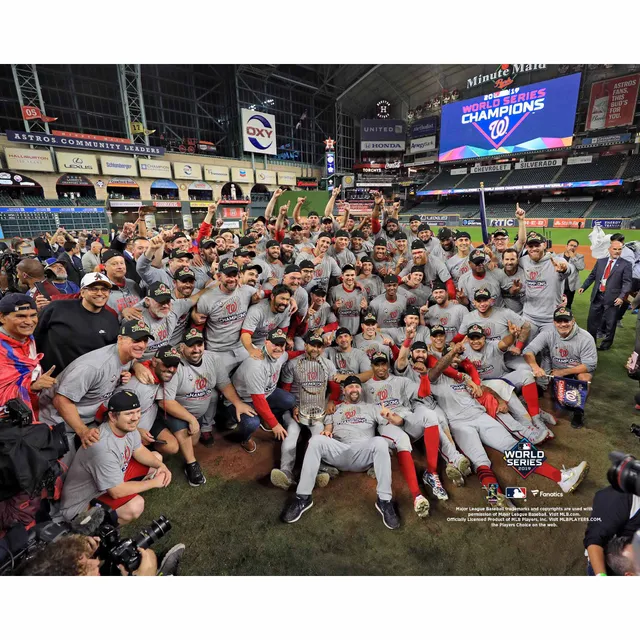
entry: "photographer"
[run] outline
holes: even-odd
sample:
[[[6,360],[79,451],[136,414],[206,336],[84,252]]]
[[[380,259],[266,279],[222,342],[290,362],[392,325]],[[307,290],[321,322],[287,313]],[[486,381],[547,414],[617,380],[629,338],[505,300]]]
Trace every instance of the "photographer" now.
[[[171,481],[171,474],[158,453],[148,451],[141,443],[141,438],[137,429],[141,413],[139,400],[135,393],[128,391],[121,391],[111,396],[108,405],[108,421],[103,423],[99,429],[99,439],[92,447],[78,450],[70,467],[63,487],[61,499],[61,512],[66,521],[70,521],[81,512],[94,500],[115,510],[119,524],[128,523],[138,518],[144,510],[144,499],[138,494],[156,488],[165,488]],[[152,478],[149,473],[150,469],[156,469]]]
[[[100,576],[100,566],[102,561],[95,556],[100,544],[100,538],[75,534],[65,536],[48,545],[27,562],[20,572],[21,576]],[[146,576],[167,575],[177,575],[177,569],[185,548],[183,544],[178,544],[168,551],[164,556],[159,568],[157,556],[152,549],[138,549],[141,556],[141,562],[138,568],[129,574],[122,564],[118,567],[122,575]]]
[[[587,575],[605,576],[609,574],[605,552],[607,546],[615,536],[624,537],[632,537],[635,532],[640,529],[640,497],[629,493],[623,493],[609,486],[597,492],[594,498],[591,516],[584,538],[584,546],[588,556]]]

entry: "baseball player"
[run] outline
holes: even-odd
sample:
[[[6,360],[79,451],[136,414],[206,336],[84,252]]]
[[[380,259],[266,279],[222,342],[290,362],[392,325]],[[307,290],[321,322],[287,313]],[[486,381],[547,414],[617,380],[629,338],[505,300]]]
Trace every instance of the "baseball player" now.
[[[492,235],[493,242],[490,248],[493,252],[496,263],[498,267],[503,267],[503,259],[505,250],[509,247],[509,235],[507,230],[503,228],[498,228]],[[517,202],[515,216],[518,221],[518,235],[513,247],[519,255],[523,249],[526,241],[526,225],[525,221],[526,213]]]
[[[554,330],[542,331],[528,344],[523,353],[524,358],[531,369],[536,379],[549,377],[575,377],[579,380],[590,382],[597,365],[597,351],[594,339],[589,333],[578,326],[570,309],[566,307],[558,307],[555,311],[553,317]],[[578,429],[584,426],[584,414],[583,410],[576,408],[573,415],[571,426]],[[545,354],[550,361],[548,371],[537,365],[536,358],[537,354]]]
[[[303,337],[307,330],[305,319],[309,310],[309,294],[301,286],[302,275],[299,265],[295,264],[289,264],[285,267],[282,284],[286,286],[291,290],[293,299],[298,308],[291,316],[288,333],[288,344],[292,347],[296,336]]]
[[[381,408],[362,402],[362,389],[360,380],[354,376],[348,376],[343,383],[344,402],[337,407],[335,413],[325,416],[325,429],[321,434],[312,436],[307,449],[295,498],[285,508],[282,518],[285,523],[293,523],[299,520],[303,513],[313,506],[312,492],[320,466],[324,462],[342,471],[364,472],[373,466],[377,483],[377,499],[375,506],[387,528],[396,530],[401,524],[392,502],[391,465],[388,442],[385,438],[375,435],[375,427],[380,424],[402,424],[403,419],[386,408]]]
[[[529,232],[526,243],[527,253],[520,258],[520,265],[525,273],[525,280],[523,286],[525,295],[522,316],[526,320],[532,324],[531,338],[535,337],[538,330],[553,328],[553,318],[555,309],[562,304],[564,284],[576,268],[562,258],[545,255],[546,238],[535,232]]]
[[[192,329],[185,335],[181,350],[181,365],[175,375],[163,388],[159,402],[162,413],[157,417],[161,424],[157,428],[167,428],[174,434],[185,462],[184,471],[190,485],[196,487],[206,483],[206,479],[195,457],[194,448],[200,437],[201,431],[206,426],[209,435],[202,442],[209,447],[213,444],[212,427],[217,408],[218,395],[216,387],[235,408],[238,420],[245,416],[255,416],[254,410],[240,399],[217,355],[204,349],[204,336],[196,329]]]
[[[519,263],[519,252],[514,248],[507,248],[501,255],[501,259],[503,267],[502,272],[504,273],[509,291],[503,291],[504,306],[516,313],[521,314],[523,309],[525,294],[522,285],[526,278],[525,273]],[[512,295],[510,292],[512,289],[516,292]],[[515,283],[516,287],[512,288]],[[517,285],[520,285],[519,290]]]
[[[370,309],[377,317],[379,326],[383,329],[388,328],[396,328],[399,326],[400,318],[406,307],[406,298],[405,294],[398,291],[398,278],[394,275],[386,275],[383,281],[384,283],[385,293],[380,295],[373,299],[370,305]]]
[[[423,240],[415,240],[411,245],[411,252],[412,258],[409,262],[399,274],[402,279],[410,274],[414,265],[421,266],[424,274],[423,284],[431,286],[433,290],[433,285],[436,280],[443,282],[447,288],[451,297],[455,297],[455,287],[448,269],[443,261],[439,258],[433,255],[428,254]]]
[[[430,395],[430,387],[428,375],[422,374],[419,385],[405,377],[391,375],[389,359],[383,352],[373,354],[372,361],[374,376],[362,386],[364,400],[381,408],[386,407],[404,419],[401,425],[378,425],[378,433],[391,441],[398,454],[398,461],[405,481],[414,499],[414,509],[419,517],[426,517],[429,512],[429,503],[420,493],[411,451],[411,442],[423,437],[426,451],[426,469],[423,475],[423,483],[430,488],[434,496],[440,500],[447,500],[448,496],[437,473],[439,438],[438,418],[435,411],[429,409],[419,400]]]
[[[356,272],[353,264],[345,264],[342,268],[342,284],[332,287],[329,292],[328,301],[337,317],[339,326],[347,328],[353,334],[357,333],[360,325],[360,313],[366,309],[368,305],[366,295],[361,287],[356,285]]]
[[[287,333],[292,312],[291,301],[292,292],[286,285],[278,284],[272,290],[268,298],[250,307],[243,322],[240,338],[243,346],[252,358],[262,358],[261,349],[268,335],[273,329],[280,328]]]
[[[260,265],[264,269],[261,277],[263,281],[272,281],[272,284],[280,281],[284,274],[284,266],[280,260],[281,252],[280,243],[274,239],[266,241],[266,248],[265,253],[259,255],[255,258],[254,262]]]
[[[139,286],[134,280],[126,278],[126,263],[122,254],[114,250],[109,249],[101,253],[101,259],[104,266],[106,275],[113,285],[109,295],[107,306],[116,311],[120,322],[123,318],[123,312],[124,310],[137,304],[142,298],[142,294]]]
[[[349,233],[346,231],[341,229],[334,234],[335,242],[329,249],[327,253],[336,260],[340,268],[342,268],[344,274],[344,267],[347,265],[355,265],[356,257],[353,252],[349,249],[350,237]]]
[[[371,359],[374,353],[378,352],[382,352],[386,354],[390,361],[395,360],[398,351],[392,339],[379,331],[376,318],[373,313],[368,312],[363,319],[361,324],[362,332],[356,335],[353,339],[354,347],[364,352]]]
[[[393,329],[382,329],[383,334],[390,337],[398,348],[402,344],[406,337],[406,328],[411,326],[414,330],[414,339],[430,344],[430,333],[429,328],[420,322],[420,309],[414,306],[407,306],[400,318],[400,327]]]
[[[262,296],[256,289],[247,285],[239,285],[238,278],[239,270],[237,264],[231,260],[220,261],[217,277],[220,286],[208,290],[197,303],[197,312],[206,316],[206,348],[219,354],[228,372],[232,371],[238,364],[248,357],[248,353],[241,343],[240,337],[242,326],[250,305],[258,302]]]
[[[319,333],[323,336],[325,345],[329,345],[333,340],[334,334],[338,327],[337,319],[326,300],[327,291],[317,284],[311,289],[310,294],[311,303],[306,318],[307,330]],[[296,349],[304,349],[304,341],[300,338],[294,339],[294,345]]]
[[[334,404],[340,397],[341,389],[336,380],[345,376],[339,376],[332,362],[322,357],[324,342],[321,336],[310,331],[305,337],[305,353],[287,361],[282,370],[281,378],[282,388],[295,396],[296,402],[292,412],[286,412],[283,416],[283,421],[287,434],[282,443],[280,469],[274,468],[271,473],[271,483],[285,490],[294,483],[293,472],[296,456],[296,448],[301,426],[307,427],[313,436],[323,432],[326,397],[326,391],[330,388],[330,401],[334,410]],[[324,473],[320,473],[317,481],[319,485],[323,484]]]
[[[327,348],[324,353],[324,357],[332,361],[336,368],[338,373],[344,375],[354,375],[358,377],[362,383],[370,379],[373,374],[370,360],[364,352],[352,346],[353,338],[349,330],[341,326],[335,333],[335,342],[336,346]]]
[[[530,371],[520,370],[510,371],[505,367],[504,356],[509,347],[519,335],[519,327],[510,322],[508,335],[497,341],[486,341],[485,328],[479,324],[470,325],[466,333],[468,340],[462,357],[468,359],[477,371],[484,385],[498,395],[501,417],[511,431],[529,439],[534,445],[554,436],[538,414],[531,416],[513,391],[531,385],[538,394],[533,375]],[[511,421],[510,414],[516,419]]]
[[[486,267],[487,253],[484,249],[473,249],[469,254],[469,272],[461,276],[458,282],[457,298],[459,303],[468,306],[474,299],[475,292],[481,288],[485,288],[489,290],[494,301],[494,306],[500,307],[504,306],[502,294],[503,290],[508,291],[513,295],[517,288],[514,284],[511,289],[508,289],[504,275],[500,270],[487,271]]]
[[[373,273],[374,264],[371,258],[367,256],[361,258],[361,270],[357,278],[358,283],[364,288],[369,303],[376,297],[384,292],[383,284],[381,279],[378,275]]]
[[[330,284],[330,278],[339,278],[341,274],[341,270],[335,259],[326,253],[331,245],[331,234],[323,232],[318,235],[315,248],[310,253],[305,250],[302,250],[295,261],[304,269],[302,263],[308,260],[313,263],[314,267],[313,277],[304,287],[308,292],[316,285],[320,285],[323,289],[327,290]]]
[[[450,299],[448,290],[446,285],[440,281],[436,281],[433,285],[433,291],[432,295],[437,305],[429,306],[428,308],[422,307],[421,311],[427,323],[433,329],[433,325],[439,325],[445,328],[447,341],[453,340],[457,333],[462,322],[468,311],[465,306],[456,302],[455,299]]]
[[[375,240],[371,257],[375,272],[382,278],[390,274],[394,274],[395,268],[395,262],[389,250],[387,238],[379,237]]]
[[[281,369],[288,359],[296,357],[301,352],[286,352],[285,348],[287,336],[280,328],[270,331],[262,349],[262,359],[246,358],[231,378],[238,395],[243,402],[250,405],[258,415],[244,414],[238,417],[239,421],[238,427],[241,446],[248,453],[255,453],[257,445],[252,435],[260,426],[262,420],[277,440],[282,440],[288,435],[282,424],[283,414],[295,407],[295,398],[292,394],[277,387]]]
[[[466,384],[440,374],[432,384],[431,389],[439,405],[447,416],[453,437],[460,448],[469,458],[483,486],[487,488],[489,484],[499,484],[491,468],[491,463],[484,448],[484,444],[501,452],[512,449],[518,442],[500,423],[488,415],[485,408],[475,400],[469,392]],[[560,471],[545,461],[535,472],[551,479],[559,485],[563,492],[568,493],[573,492],[588,473],[588,464],[584,461],[575,467]],[[515,508],[500,490],[497,505],[506,508]],[[459,364],[460,358],[456,353],[452,359],[452,364]],[[454,346],[452,351],[462,346],[459,344]]]
[[[462,231],[457,233],[455,238],[456,254],[451,257],[446,261],[446,265],[450,272],[455,285],[457,288],[460,277],[469,272],[469,254],[472,247],[470,233]]]
[[[431,287],[423,285],[424,275],[422,268],[418,265],[413,265],[411,272],[404,283],[399,286],[399,293],[404,293],[406,298],[407,305],[420,307],[426,304],[431,294]]]
[[[455,243],[455,236],[453,231],[445,226],[439,229],[437,238],[440,244],[433,248],[432,252],[433,256],[440,258],[446,264],[449,258],[453,257],[456,254],[457,250]]]

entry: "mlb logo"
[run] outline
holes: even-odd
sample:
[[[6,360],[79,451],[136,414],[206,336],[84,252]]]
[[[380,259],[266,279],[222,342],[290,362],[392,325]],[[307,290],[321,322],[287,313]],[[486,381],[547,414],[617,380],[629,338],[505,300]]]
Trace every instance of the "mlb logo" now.
[[[530,442],[523,442],[521,447],[519,448],[522,450],[531,450],[532,445],[531,444]]]
[[[527,491],[526,487],[507,487],[505,490],[506,497],[508,498],[525,499],[526,501],[527,495]]]

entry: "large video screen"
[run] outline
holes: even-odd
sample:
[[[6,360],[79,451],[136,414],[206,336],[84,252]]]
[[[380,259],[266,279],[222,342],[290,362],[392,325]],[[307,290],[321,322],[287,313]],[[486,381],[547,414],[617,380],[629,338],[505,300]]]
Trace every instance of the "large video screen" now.
[[[442,109],[439,161],[446,162],[474,158],[488,158],[505,154],[511,154],[571,146],[572,142],[581,74],[576,74],[506,90],[446,105]]]

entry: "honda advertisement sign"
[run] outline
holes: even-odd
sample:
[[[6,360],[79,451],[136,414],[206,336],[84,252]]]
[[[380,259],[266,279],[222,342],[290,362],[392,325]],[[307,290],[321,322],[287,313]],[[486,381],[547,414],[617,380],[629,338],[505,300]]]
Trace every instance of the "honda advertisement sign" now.
[[[380,119],[363,119],[361,122],[361,151],[404,151],[406,146],[406,123],[402,120]]]
[[[243,141],[243,148],[245,152],[255,153],[269,155],[277,155],[276,126],[275,119],[275,115],[244,109],[241,110]]]

